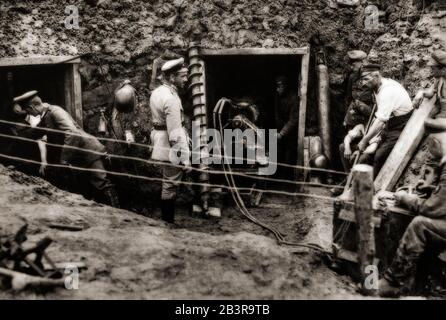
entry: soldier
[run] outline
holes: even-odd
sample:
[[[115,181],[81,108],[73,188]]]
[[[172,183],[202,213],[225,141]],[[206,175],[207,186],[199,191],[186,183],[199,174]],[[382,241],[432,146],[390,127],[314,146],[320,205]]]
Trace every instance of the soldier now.
[[[60,164],[75,165],[91,169],[95,169],[105,171],[102,158],[106,153],[105,147],[93,136],[83,131],[80,127],[65,110],[58,106],[43,103],[39,96],[37,91],[30,91],[18,97],[14,98],[14,102],[21,105],[26,113],[35,117],[41,115],[41,120],[33,134],[34,138],[40,140],[38,145],[41,153],[41,163],[40,173],[45,174],[47,163],[47,152],[46,145],[40,139],[46,135],[48,142],[55,143],[63,134],[63,146],[68,146],[87,149],[86,151],[75,150],[71,148],[62,148],[60,159]],[[110,205],[119,207],[119,202],[114,187],[108,179],[106,172],[89,172],[89,182],[94,188],[97,196],[102,196],[100,199]],[[43,129],[48,128],[63,131],[64,134],[38,129]],[[88,152],[88,150],[94,151],[101,154]]]
[[[350,130],[358,124],[365,124],[369,118],[372,111],[373,103],[373,95],[372,91],[362,85],[360,81],[361,75],[361,69],[364,63],[364,60],[367,56],[365,52],[358,50],[348,51],[348,55],[351,65],[351,71],[346,80],[346,92],[345,105],[347,106],[347,110],[343,124],[347,130]]]
[[[434,51],[432,57],[428,64],[431,68],[432,74],[435,78],[435,82],[430,88],[418,91],[413,101],[414,107],[418,107],[425,97],[429,99],[435,96],[437,97],[436,102],[436,106],[433,118],[428,118],[426,121],[430,126],[435,127],[436,122],[440,119],[446,118],[446,51]],[[437,163],[429,153],[422,168],[422,176],[427,176],[431,178],[423,179],[422,183],[416,187],[422,191],[430,185],[435,183],[435,178],[439,175],[435,174],[431,174],[438,171]]]
[[[175,201],[177,197],[177,191],[179,182],[183,179],[184,173],[191,171],[189,138],[186,130],[184,127],[184,112],[178,91],[184,88],[188,80],[188,69],[184,67],[184,58],[177,59],[168,61],[162,65],[161,70],[163,74],[163,83],[152,92],[150,99],[150,106],[152,117],[153,129],[151,133],[152,151],[151,159],[155,160],[169,162],[175,165],[184,165],[184,168],[167,165],[162,167],[162,173],[163,179],[162,186],[161,203],[162,219],[170,223],[174,223],[175,207]]]
[[[363,66],[361,74],[361,80],[362,84],[374,92],[376,97],[377,109],[375,115],[375,119],[365,136],[361,140],[358,145],[358,149],[361,153],[365,151],[371,139],[381,132],[381,141],[375,154],[373,161],[374,173],[377,175],[393,148],[412,113],[413,109],[412,102],[408,93],[401,84],[394,80],[382,77],[380,73],[380,66],[376,64],[370,64]]]
[[[356,139],[361,138],[364,134],[365,127],[372,111],[373,103],[373,94],[371,90],[361,85],[360,79],[361,73],[361,69],[364,60],[367,56],[365,52],[358,50],[348,51],[348,56],[350,60],[352,68],[351,72],[347,78],[345,106],[348,106],[343,125],[348,130],[348,134],[345,136],[344,141],[339,147],[341,158],[345,171],[349,171],[351,161],[354,157],[351,143]],[[369,155],[374,153],[376,149],[374,146],[369,145],[361,157],[359,163],[367,163],[368,161]],[[374,145],[379,141],[375,138],[371,144]]]
[[[428,138],[429,144],[429,150],[434,158],[439,162],[441,173],[438,185],[429,198],[423,199],[414,194],[409,194],[403,191],[395,193],[395,203],[400,206],[406,208],[414,213],[418,214],[409,225],[400,241],[394,260],[379,283],[379,292],[381,296],[397,296],[411,289],[415,276],[417,264],[420,257],[428,246],[437,246],[446,247],[446,130],[446,119],[442,119],[437,121],[436,125],[434,130],[443,130],[432,133]],[[430,123],[426,120],[425,125],[427,129],[432,128]]]
[[[283,76],[279,76],[276,80],[275,116],[275,124],[278,131],[277,137],[278,141],[278,162],[282,162],[292,164],[295,160],[295,155],[297,151],[296,141],[297,143],[297,132],[299,116],[299,100],[297,95],[289,89],[289,83],[287,78]],[[283,174],[287,174],[284,171]]]

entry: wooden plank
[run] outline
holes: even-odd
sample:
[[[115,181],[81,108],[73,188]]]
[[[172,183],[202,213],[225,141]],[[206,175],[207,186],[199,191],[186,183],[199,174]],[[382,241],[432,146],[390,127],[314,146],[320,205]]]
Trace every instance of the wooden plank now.
[[[365,271],[368,266],[372,264],[376,253],[375,244],[375,233],[373,221],[373,217],[374,213],[372,204],[374,195],[373,184],[373,167],[364,164],[354,165],[352,170],[353,174],[353,188],[355,207],[355,216],[357,223],[357,232],[359,241],[358,246],[359,265],[362,282],[364,284],[368,275]],[[366,287],[362,287],[363,292],[368,295],[374,294],[375,293]]]
[[[431,98],[433,99],[424,99],[420,107],[416,109],[407,123],[392,151],[386,161],[375,180],[375,191],[384,190],[391,191],[396,184],[402,173],[418,147],[422,139],[425,132],[424,125],[424,121],[431,113],[435,105],[436,97]]]
[[[74,65],[70,66],[72,68],[73,82],[73,95],[72,110],[74,113],[74,118],[77,123],[83,128],[83,115],[82,102],[82,98],[81,79],[79,71],[79,65],[77,64],[72,64]]]
[[[308,84],[309,64],[310,56],[309,51],[309,47],[306,47],[307,53],[302,57],[302,61],[300,73],[300,78],[299,82],[300,86],[299,90],[300,100],[299,110],[298,131],[298,135],[297,148],[298,146],[297,155],[297,165],[303,166],[304,138],[305,138],[306,120],[307,96]]]
[[[337,252],[337,258],[338,258],[357,264],[359,260],[358,259],[358,253],[343,249],[339,249]],[[376,258],[374,258],[373,263],[373,265],[378,266],[380,260]]]
[[[342,208],[339,214],[339,219],[353,223],[356,223],[357,222],[354,211],[350,211]],[[381,225],[382,218],[375,216],[372,218],[375,228],[379,228]]]
[[[66,111],[75,119],[75,113],[73,107],[73,99],[74,101],[73,92],[73,68],[67,67],[66,68],[64,75],[64,87],[65,107]]]
[[[74,58],[74,56],[38,56],[34,57],[25,57],[3,58],[0,59],[0,67],[22,66],[31,65],[42,65],[60,63],[66,60]],[[71,64],[79,64],[82,60],[79,58],[71,60],[64,63]]]
[[[221,49],[201,49],[199,53],[203,56],[223,56],[228,55],[226,56],[235,55],[309,55],[309,47],[302,47],[300,48],[243,48]]]
[[[310,157],[309,158],[310,146],[310,137],[304,137],[304,141],[303,160],[303,166],[305,167],[309,167]],[[303,171],[303,181],[308,181],[309,175],[309,170],[305,169]]]

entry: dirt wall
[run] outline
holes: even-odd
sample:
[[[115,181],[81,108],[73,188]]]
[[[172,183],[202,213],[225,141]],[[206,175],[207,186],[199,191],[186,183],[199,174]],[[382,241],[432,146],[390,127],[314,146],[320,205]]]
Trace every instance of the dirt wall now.
[[[332,97],[332,119],[336,144],[343,135],[341,128],[345,107],[342,103],[344,93],[342,83],[348,67],[347,50],[359,49],[376,54],[383,65],[384,74],[403,82],[413,94],[418,86],[429,80],[429,73],[424,64],[430,51],[445,45],[438,32],[430,29],[434,24],[437,31],[440,22],[432,18],[436,3],[422,1],[359,1],[359,5],[343,6],[333,0],[319,1],[294,0],[258,1],[227,0],[199,1],[188,0],[158,1],[127,0],[116,2],[109,0],[70,1],[66,0],[50,1],[46,0],[20,2],[4,0],[0,3],[0,39],[0,57],[44,55],[71,55],[91,53],[83,58],[81,70],[83,93],[84,125],[88,132],[96,134],[99,118],[99,109],[109,104],[111,97],[110,92],[124,79],[130,78],[138,93],[139,103],[134,113],[122,117],[121,122],[136,133],[137,142],[148,143],[151,125],[148,104],[151,69],[153,60],[166,50],[185,55],[189,42],[197,41],[205,48],[262,47],[299,47],[307,45],[317,36],[324,44],[329,68]],[[314,55],[312,51],[310,75],[307,128],[307,135],[317,134],[317,124]],[[378,8],[379,28],[366,30],[365,23],[370,16],[370,4]],[[72,22],[69,4],[78,10],[79,28],[67,29],[64,22]],[[132,150],[133,154],[148,157],[147,150]],[[148,168],[142,167],[138,170],[144,172]]]

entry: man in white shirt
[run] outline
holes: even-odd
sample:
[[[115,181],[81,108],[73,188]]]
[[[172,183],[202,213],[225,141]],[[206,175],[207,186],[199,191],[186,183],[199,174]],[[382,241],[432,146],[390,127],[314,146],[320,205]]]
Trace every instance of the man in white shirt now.
[[[369,141],[381,131],[381,142],[375,154],[373,163],[375,176],[378,174],[397,141],[412,113],[413,107],[411,99],[408,93],[401,84],[394,80],[382,77],[380,73],[380,65],[371,64],[363,67],[361,75],[361,80],[365,86],[374,91],[377,105],[377,110],[375,114],[375,119],[367,133],[358,144],[358,149],[362,152],[368,147]]]

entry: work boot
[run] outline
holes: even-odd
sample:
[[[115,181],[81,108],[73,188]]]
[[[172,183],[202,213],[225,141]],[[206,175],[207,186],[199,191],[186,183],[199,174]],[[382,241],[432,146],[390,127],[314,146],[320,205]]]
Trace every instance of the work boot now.
[[[117,195],[117,193],[114,187],[110,187],[104,190],[105,203],[113,207],[120,208],[120,204],[119,199]]]
[[[336,197],[342,194],[344,190],[343,188],[335,187],[334,187],[329,190],[332,196]],[[340,183],[337,185],[341,186],[346,184],[346,179],[345,179]]]
[[[391,284],[391,282],[384,278],[383,278],[378,282],[379,296],[382,297],[391,297],[396,298],[394,297],[399,297],[402,293],[401,287],[397,285]]]
[[[162,220],[172,224],[174,223],[175,207],[175,200],[162,200],[161,206]]]

